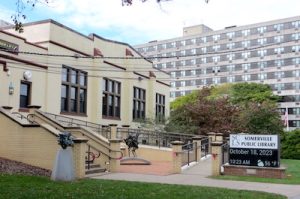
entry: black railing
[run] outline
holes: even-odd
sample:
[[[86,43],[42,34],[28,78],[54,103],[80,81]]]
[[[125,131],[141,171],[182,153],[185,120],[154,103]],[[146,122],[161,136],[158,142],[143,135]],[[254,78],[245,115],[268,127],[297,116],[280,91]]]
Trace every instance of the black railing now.
[[[195,142],[193,143],[189,143],[182,146],[182,166],[187,165],[189,166],[191,162],[196,162],[197,160],[197,143]]]
[[[225,164],[229,162],[229,145],[230,144],[226,143],[221,146],[222,154],[222,164]]]
[[[102,125],[95,123],[89,122],[82,120],[76,119],[69,117],[58,115],[46,112],[38,111],[39,113],[53,121],[56,122],[63,127],[86,127],[99,134],[103,136],[108,139],[110,139],[111,138],[110,127]]]
[[[138,139],[139,144],[154,146],[163,147],[171,147],[171,142],[174,141],[181,141],[185,143],[191,142],[194,135],[188,134],[170,133],[158,131],[143,129],[120,128],[119,128],[117,128],[117,138],[122,139],[126,138],[130,135],[135,135],[139,134]]]
[[[95,153],[91,151],[91,147],[92,146],[88,145],[88,151],[86,153],[86,158],[85,156],[87,166],[87,170],[89,170],[91,165],[92,164],[93,164],[95,159],[100,157],[101,154],[99,150],[96,155]]]
[[[209,153],[209,137],[205,137],[201,139],[201,157],[206,157]]]
[[[18,112],[13,112],[10,114],[14,115],[22,120],[25,119],[27,120],[27,117]]]
[[[33,119],[32,121],[30,117],[32,114],[29,114],[26,116],[18,112],[12,112],[11,114],[18,118],[22,121],[30,124],[36,124]]]

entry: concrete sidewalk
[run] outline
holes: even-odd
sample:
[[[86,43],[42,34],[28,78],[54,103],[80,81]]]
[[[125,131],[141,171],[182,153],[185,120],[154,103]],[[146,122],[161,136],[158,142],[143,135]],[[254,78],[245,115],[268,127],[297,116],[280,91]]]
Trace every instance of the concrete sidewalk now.
[[[225,188],[239,190],[247,190],[260,191],[279,194],[287,196],[290,199],[300,199],[300,185],[273,184],[269,183],[248,182],[240,181],[219,180],[207,178],[210,174],[210,159],[208,159],[203,162],[192,167],[182,172],[182,174],[175,174],[163,176],[142,174],[130,173],[106,173],[102,175],[91,178],[98,179],[118,180],[133,181],[144,182],[161,183],[168,184],[191,185],[201,186],[216,187]]]
[[[127,173],[110,173],[99,176],[92,178],[97,179],[122,180],[129,181],[147,182],[158,183],[170,184],[191,185],[203,186],[214,187],[219,187],[240,190],[249,190],[260,191],[279,194],[284,195],[291,199],[300,199],[300,185],[291,185],[275,184],[265,183],[245,182],[239,181],[219,180],[211,179],[203,177],[197,175],[183,174],[177,174],[165,176],[150,175]]]

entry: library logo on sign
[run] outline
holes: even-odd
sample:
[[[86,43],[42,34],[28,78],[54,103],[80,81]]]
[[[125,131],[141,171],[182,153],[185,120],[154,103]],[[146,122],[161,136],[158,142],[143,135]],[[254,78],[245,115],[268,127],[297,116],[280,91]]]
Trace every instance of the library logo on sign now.
[[[232,147],[239,146],[241,143],[240,137],[237,135],[231,135],[231,145]]]

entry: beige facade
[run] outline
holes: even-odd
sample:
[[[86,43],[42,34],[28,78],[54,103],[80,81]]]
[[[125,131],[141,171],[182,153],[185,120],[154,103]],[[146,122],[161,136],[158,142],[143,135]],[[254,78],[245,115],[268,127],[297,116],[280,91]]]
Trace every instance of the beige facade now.
[[[120,125],[129,125],[136,127],[138,123],[133,122],[133,115],[138,113],[133,111],[134,98],[134,88],[143,89],[145,96],[142,100],[145,106],[141,108],[141,104],[137,102],[139,114],[143,113],[145,118],[155,118],[158,105],[163,108],[165,117],[169,116],[169,74],[153,67],[152,63],[143,57],[129,45],[124,43],[108,40],[94,34],[87,36],[81,34],[52,20],[47,20],[24,25],[24,33],[19,34],[9,27],[0,31],[0,43],[2,50],[0,50],[0,106],[12,106],[14,111],[27,111],[26,107],[20,109],[20,101],[22,92],[21,81],[29,85],[28,104],[40,105],[42,111],[49,112],[57,115],[62,114],[82,120],[105,125],[113,123]],[[105,98],[103,89],[105,78],[110,86],[110,82],[120,86],[118,93],[112,93],[112,98]],[[65,85],[68,91],[62,90],[64,74],[68,74],[68,79]],[[157,103],[157,94],[164,96],[163,102]],[[68,111],[62,111],[62,98],[67,101],[64,105]],[[103,114],[103,106],[104,102],[109,103],[105,106],[108,110]],[[64,91],[68,95],[63,98]],[[77,78],[72,81],[75,73]],[[72,111],[72,104],[76,107]],[[86,77],[85,82],[82,76]]]
[[[276,20],[237,27],[238,26],[231,26],[224,29],[215,31],[202,25],[183,28],[183,36],[160,41],[153,41],[148,43],[135,46],[136,49],[145,56],[157,57],[154,62],[156,67],[171,73],[171,88],[170,97],[172,101],[177,97],[185,95],[204,86],[216,85],[225,83],[246,82],[252,82],[269,84],[273,90],[274,93],[282,97],[279,107],[282,113],[282,120],[284,120],[284,114],[287,107],[289,115],[288,117],[290,130],[294,128],[300,128],[300,122],[299,118],[300,114],[300,69],[299,71],[300,58],[299,54],[300,50],[299,37],[300,39],[300,16]]]

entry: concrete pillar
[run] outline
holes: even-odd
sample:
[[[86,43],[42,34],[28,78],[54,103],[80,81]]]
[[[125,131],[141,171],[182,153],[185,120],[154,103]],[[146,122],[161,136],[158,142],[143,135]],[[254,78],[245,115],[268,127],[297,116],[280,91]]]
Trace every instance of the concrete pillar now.
[[[121,140],[119,139],[111,139],[109,140],[110,144],[110,161],[109,168],[110,172],[118,172],[120,168],[120,157],[121,159],[120,146]]]
[[[181,173],[182,159],[182,150],[183,142],[179,141],[173,141],[175,142],[171,142],[172,146],[173,163],[172,168],[172,173]]]
[[[223,143],[221,142],[213,142],[211,143],[212,149],[212,176],[216,176],[220,175],[221,171],[222,157],[222,149],[221,147]]]
[[[223,142],[223,134],[221,133],[216,133],[216,140],[215,141],[219,142]]]
[[[201,158],[201,153],[202,153],[201,149],[202,145],[201,147],[201,141],[202,137],[193,137],[192,140],[193,138],[193,143],[195,143],[194,146],[196,146],[196,162],[199,162]]]
[[[87,150],[87,144],[85,144],[89,141],[86,139],[81,138],[77,138],[72,141],[74,141],[73,152],[73,159],[74,163],[75,177],[78,178],[84,178],[86,169],[85,168],[86,164],[85,162],[85,158]]]
[[[109,124],[110,128],[110,134],[111,132],[110,139],[117,139],[117,124]]]
[[[211,141],[214,142],[216,141],[216,133],[212,132],[210,132],[207,134],[210,139],[211,137]]]

